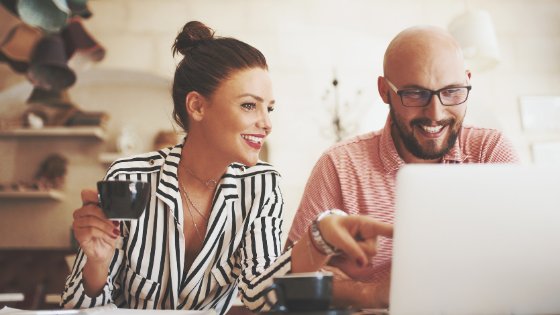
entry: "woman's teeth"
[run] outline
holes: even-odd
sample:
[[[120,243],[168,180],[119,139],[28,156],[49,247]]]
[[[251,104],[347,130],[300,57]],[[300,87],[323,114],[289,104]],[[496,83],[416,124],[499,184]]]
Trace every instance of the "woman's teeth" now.
[[[254,143],[259,143],[259,145],[262,141],[262,138],[254,136],[244,135],[241,136],[246,140]]]

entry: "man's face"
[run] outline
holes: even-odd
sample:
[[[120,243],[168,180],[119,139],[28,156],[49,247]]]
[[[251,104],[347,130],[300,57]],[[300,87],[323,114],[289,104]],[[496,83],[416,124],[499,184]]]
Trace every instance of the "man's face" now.
[[[423,111],[422,108],[406,107],[402,105],[399,97],[392,98],[392,95],[388,95],[390,109],[390,113],[393,124],[393,129],[397,132],[393,132],[394,141],[402,145],[411,154],[417,158],[424,160],[431,160],[440,159],[452,148],[455,143],[465,115],[466,110],[466,106],[460,105],[443,108],[442,113],[437,115],[432,114],[428,111]],[[439,102],[438,97],[433,97],[432,102]],[[430,104],[427,106],[444,106],[440,104]]]
[[[440,159],[452,148],[456,141],[466,113],[467,102],[454,106],[444,106],[436,95],[432,96],[427,105],[423,107],[407,107],[402,104],[401,97],[387,84],[388,79],[400,91],[410,89],[426,89],[434,91],[447,88],[469,85],[470,72],[465,71],[462,56],[450,45],[437,45],[437,41],[433,46],[413,47],[399,51],[389,59],[386,71],[386,77],[379,79],[380,89],[385,102],[389,104],[392,122],[391,133],[397,150],[402,158],[407,162],[419,162],[436,161]]]

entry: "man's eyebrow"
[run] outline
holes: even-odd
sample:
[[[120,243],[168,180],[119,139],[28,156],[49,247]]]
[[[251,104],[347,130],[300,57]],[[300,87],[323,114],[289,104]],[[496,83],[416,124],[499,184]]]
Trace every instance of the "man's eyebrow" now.
[[[264,99],[256,95],[249,93],[245,93],[240,95],[239,94],[238,98],[247,97],[249,97],[253,98],[259,102],[264,102]],[[269,102],[271,103],[269,104],[274,104],[275,102],[275,100],[273,100]]]

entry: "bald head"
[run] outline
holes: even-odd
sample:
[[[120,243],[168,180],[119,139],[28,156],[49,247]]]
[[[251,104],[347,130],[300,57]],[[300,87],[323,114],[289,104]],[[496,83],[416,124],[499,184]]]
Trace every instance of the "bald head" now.
[[[466,75],[465,63],[461,48],[455,39],[444,29],[433,26],[416,26],[403,30],[392,40],[387,49],[383,63],[384,76],[399,86],[408,85],[414,85],[425,88],[436,89],[452,84],[464,84],[468,79]]]
[[[434,62],[438,62],[443,56],[447,59],[453,59],[464,73],[465,67],[462,51],[457,41],[443,28],[432,26],[416,26],[406,29],[401,32],[392,40],[387,49],[384,58],[384,76],[391,76],[392,72],[401,70],[403,66],[409,68],[423,65],[425,69],[432,67]]]

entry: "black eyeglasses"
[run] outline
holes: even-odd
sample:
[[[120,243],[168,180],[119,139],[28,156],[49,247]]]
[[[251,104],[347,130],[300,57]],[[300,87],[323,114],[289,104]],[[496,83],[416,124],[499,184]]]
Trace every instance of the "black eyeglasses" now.
[[[417,88],[403,89],[399,91],[395,85],[385,78],[385,80],[394,92],[400,96],[402,104],[407,107],[426,107],[430,102],[433,95],[437,95],[442,105],[447,106],[453,106],[461,104],[467,100],[471,86],[446,87],[435,91],[427,89]]]

